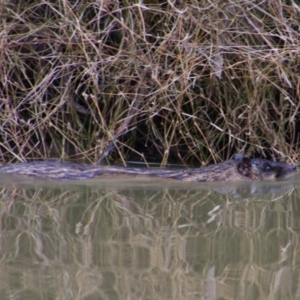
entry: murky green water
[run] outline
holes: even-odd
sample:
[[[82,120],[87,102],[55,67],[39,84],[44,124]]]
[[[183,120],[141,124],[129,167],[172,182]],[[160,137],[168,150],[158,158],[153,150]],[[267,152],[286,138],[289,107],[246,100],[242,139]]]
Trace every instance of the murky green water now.
[[[124,181],[112,182],[108,181],[72,182],[45,182],[13,177],[0,177],[0,299],[198,299],[300,299],[300,190],[297,176],[286,182],[234,184],[182,184],[162,182]]]

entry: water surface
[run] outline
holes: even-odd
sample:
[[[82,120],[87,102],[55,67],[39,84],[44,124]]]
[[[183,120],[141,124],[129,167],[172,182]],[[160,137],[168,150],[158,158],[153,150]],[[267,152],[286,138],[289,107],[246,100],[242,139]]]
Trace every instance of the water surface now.
[[[109,179],[77,182],[50,182],[21,177],[0,176],[0,249],[0,299],[296,299],[300,298],[300,255],[299,232],[300,226],[299,175],[288,180],[277,182],[226,184],[219,183],[203,184],[170,182],[158,180],[113,180]]]

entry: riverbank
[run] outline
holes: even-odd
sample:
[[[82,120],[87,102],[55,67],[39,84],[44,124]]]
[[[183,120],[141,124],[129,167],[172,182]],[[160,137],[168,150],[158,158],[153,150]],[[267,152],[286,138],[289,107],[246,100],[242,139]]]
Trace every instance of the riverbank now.
[[[247,155],[289,160],[294,163],[298,158],[299,100],[298,88],[299,36],[299,18],[296,4],[279,6],[266,1],[260,2],[259,6],[252,2],[214,3],[206,1],[200,3],[180,2],[159,4],[155,0],[146,3],[132,2],[106,1],[62,2],[34,1],[2,6],[1,12],[3,29],[1,33],[0,80],[1,99],[0,110],[0,160],[7,162],[26,161],[34,159],[46,159],[52,157],[78,161],[96,162],[107,149],[109,143],[113,143],[113,150],[106,159],[125,161],[159,162],[162,166],[172,162],[186,164],[218,162],[231,158],[234,153],[239,152]]]

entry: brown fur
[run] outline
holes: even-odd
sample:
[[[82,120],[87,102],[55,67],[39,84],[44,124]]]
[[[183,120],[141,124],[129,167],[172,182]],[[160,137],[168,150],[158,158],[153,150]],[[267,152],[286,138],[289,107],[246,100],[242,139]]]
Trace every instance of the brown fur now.
[[[266,180],[281,178],[285,177],[289,174],[296,171],[296,167],[286,164],[282,162],[276,162],[264,159],[257,158],[253,159],[248,158],[241,155],[236,155],[234,159],[230,160],[220,163],[197,169],[185,171],[178,179],[185,181],[210,182],[217,181],[243,181]]]
[[[274,162],[269,160],[256,158],[252,159],[237,154],[234,159],[205,167],[192,169],[182,170],[152,169],[115,167],[111,166],[100,166],[62,162],[55,162],[47,161],[27,163],[20,163],[8,165],[0,167],[0,173],[25,175],[30,176],[34,176],[40,178],[56,180],[79,180],[99,177],[104,176],[109,176],[120,175],[126,177],[134,176],[167,178],[184,181],[197,182],[226,181],[241,181],[264,180],[282,178],[291,173],[296,171],[296,167],[280,162]]]

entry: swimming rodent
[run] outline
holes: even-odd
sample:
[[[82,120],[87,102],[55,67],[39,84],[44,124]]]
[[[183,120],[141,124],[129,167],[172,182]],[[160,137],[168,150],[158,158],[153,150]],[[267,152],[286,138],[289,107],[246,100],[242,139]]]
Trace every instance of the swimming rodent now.
[[[26,175],[44,179],[61,180],[80,180],[100,177],[103,176],[113,176],[120,175],[124,177],[154,177],[165,178],[182,181],[197,182],[232,181],[244,181],[267,180],[287,177],[285,176],[296,171],[296,167],[282,162],[275,162],[267,159],[255,158],[251,159],[240,154],[236,154],[233,159],[225,161],[221,163],[211,165],[199,168],[174,170],[159,168],[148,169],[144,168],[133,168],[109,166],[93,165],[64,162],[43,161],[37,162],[19,163],[6,165],[0,167],[0,173]]]
[[[211,165],[197,169],[186,170],[179,179],[186,181],[196,181],[201,182],[205,181],[209,182],[218,181],[252,181],[269,180],[283,178],[296,171],[296,166],[290,165],[283,162],[277,162],[260,158],[253,158],[251,159],[240,154],[236,154],[232,160],[228,160],[221,163]]]

